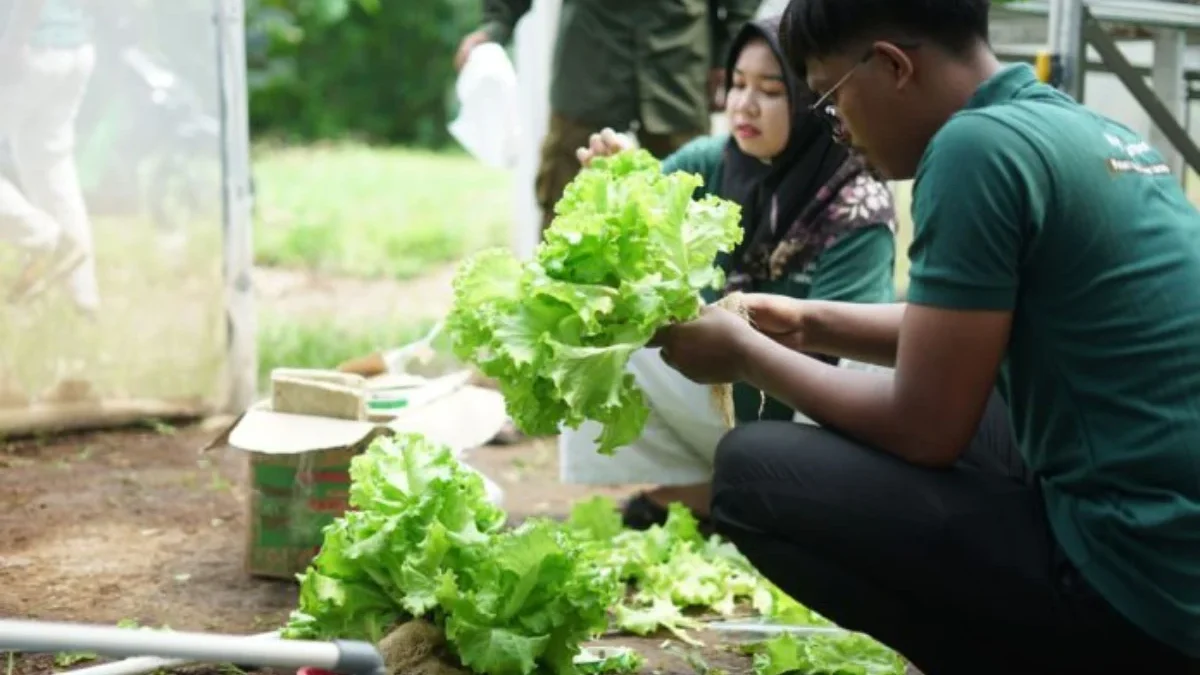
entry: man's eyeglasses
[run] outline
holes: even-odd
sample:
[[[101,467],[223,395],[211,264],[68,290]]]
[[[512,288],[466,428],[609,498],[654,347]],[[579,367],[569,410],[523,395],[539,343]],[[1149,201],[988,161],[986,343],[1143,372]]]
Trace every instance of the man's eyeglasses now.
[[[809,106],[809,110],[817,117],[824,120],[830,126],[836,142],[845,142],[846,136],[844,125],[835,105],[830,102],[835,93],[862,67],[869,62],[878,53],[873,46],[831,87],[813,103]],[[893,43],[901,49],[909,50],[916,49],[919,45],[915,43]]]

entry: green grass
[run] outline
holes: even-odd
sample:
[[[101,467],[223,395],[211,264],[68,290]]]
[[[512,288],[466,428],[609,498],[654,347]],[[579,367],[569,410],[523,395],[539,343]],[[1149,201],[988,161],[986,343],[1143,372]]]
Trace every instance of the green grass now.
[[[486,246],[508,244],[512,218],[512,178],[508,172],[490,169],[462,154],[449,154],[348,144],[307,147],[260,145],[254,151],[257,211],[255,237],[257,263],[350,275],[409,278]]]
[[[261,389],[269,380],[270,372],[275,368],[333,368],[343,361],[367,355],[377,350],[398,347],[422,338],[432,326],[431,320],[416,322],[395,319],[383,319],[364,324],[347,324],[328,317],[299,320],[266,314],[260,318],[257,338],[259,355],[258,380]]]
[[[424,338],[433,327],[433,319],[408,320],[398,319],[382,319],[364,324],[349,324],[329,318],[297,319],[268,315],[261,318],[258,336],[259,363],[258,382],[260,392],[268,391],[271,371],[275,368],[333,368],[345,360],[365,356],[379,350],[401,347]],[[452,355],[448,336],[441,332],[432,340],[433,357],[431,361],[410,363],[410,372],[418,375],[435,376],[466,367]]]

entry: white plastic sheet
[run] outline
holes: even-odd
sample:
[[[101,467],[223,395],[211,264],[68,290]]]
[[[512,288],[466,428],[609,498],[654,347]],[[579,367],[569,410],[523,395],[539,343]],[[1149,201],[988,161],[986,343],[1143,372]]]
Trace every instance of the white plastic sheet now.
[[[458,117],[448,126],[452,136],[477,159],[490,166],[507,169],[516,168],[522,136],[519,112],[516,72],[504,49],[496,43],[486,43],[472,49],[456,83],[456,92],[461,105]]]

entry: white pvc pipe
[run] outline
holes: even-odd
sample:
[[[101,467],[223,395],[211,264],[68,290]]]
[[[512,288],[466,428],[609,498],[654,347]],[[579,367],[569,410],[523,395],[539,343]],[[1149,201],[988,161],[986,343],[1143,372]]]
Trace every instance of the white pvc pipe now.
[[[185,659],[166,659],[158,657],[145,656],[129,658],[119,661],[67,671],[72,675],[144,675],[162,668],[171,668],[191,664],[196,662]],[[246,637],[246,639],[278,639],[279,631],[275,631]]]
[[[212,663],[228,662],[280,668],[299,668],[309,666],[326,669],[338,668],[345,655],[342,647],[335,643],[301,640],[257,639],[246,636],[151,630],[133,630],[111,626],[0,619],[0,649],[18,652],[51,653],[74,650],[116,657],[141,657],[148,654],[186,661]]]

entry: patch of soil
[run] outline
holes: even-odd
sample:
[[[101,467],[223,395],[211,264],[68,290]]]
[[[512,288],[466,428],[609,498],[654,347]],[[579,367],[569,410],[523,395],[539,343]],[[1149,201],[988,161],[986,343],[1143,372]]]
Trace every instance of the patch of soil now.
[[[253,579],[243,572],[246,486],[246,457],[233,450],[199,452],[223,431],[216,422],[179,428],[162,427],[69,435],[46,440],[13,442],[0,446],[0,589],[0,616],[43,620],[111,624],[130,619],[144,626],[245,635],[276,630],[294,605],[297,589],[293,582]],[[554,439],[539,439],[512,446],[480,448],[468,453],[467,459],[506,490],[505,506],[515,521],[533,515],[565,515],[574,501],[598,493],[620,498],[631,490],[591,489],[560,484]],[[660,639],[622,639],[611,641],[636,647],[648,658],[648,669],[681,674],[694,672],[686,659],[659,649]],[[27,655],[14,658],[11,675],[30,675],[81,668],[89,662],[56,665],[52,655]],[[746,669],[745,659],[707,649],[703,657],[734,672]],[[236,672],[216,666],[196,666],[173,671],[201,675]],[[0,672],[9,673],[4,656],[0,656]]]
[[[268,631],[292,602],[294,593],[286,583],[259,582],[239,573],[244,520],[243,464],[235,453],[199,453],[219,431],[200,425],[182,429],[134,430],[66,436],[44,442],[24,441],[7,444],[0,451],[0,511],[7,515],[0,523],[0,538],[7,546],[0,564],[0,615],[52,620],[114,623],[127,618],[142,624],[189,630],[218,630],[241,633]]]

